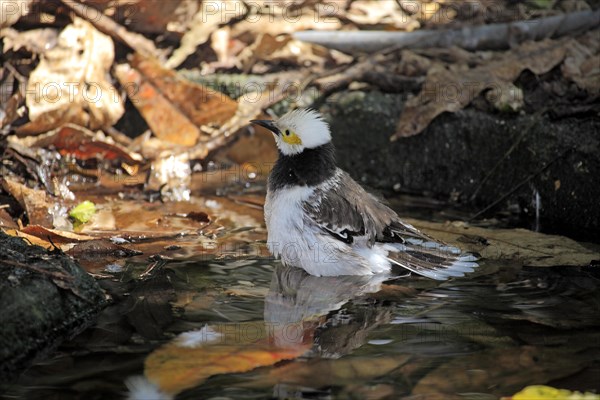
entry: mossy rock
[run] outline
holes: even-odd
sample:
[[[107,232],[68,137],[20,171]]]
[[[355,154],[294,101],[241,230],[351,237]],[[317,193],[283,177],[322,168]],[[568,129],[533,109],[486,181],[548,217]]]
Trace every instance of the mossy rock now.
[[[89,326],[105,304],[105,295],[94,279],[78,266],[70,257],[59,251],[51,252],[39,246],[29,245],[22,239],[9,236],[0,231],[0,295],[0,380],[5,381],[15,377],[21,371],[37,359],[41,358],[64,340],[73,336]]]

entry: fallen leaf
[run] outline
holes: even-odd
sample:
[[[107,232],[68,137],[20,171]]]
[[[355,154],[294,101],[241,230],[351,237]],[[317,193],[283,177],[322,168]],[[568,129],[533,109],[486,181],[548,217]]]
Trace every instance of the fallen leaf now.
[[[456,358],[438,367],[423,377],[415,386],[412,391],[414,395],[419,394],[476,392],[495,393],[501,388],[505,390],[517,390],[531,382],[545,382],[577,372],[585,364],[587,356],[583,354],[576,358],[567,358],[563,349],[542,348],[531,346],[519,346],[521,347],[496,349]],[[495,382],[492,387],[489,382]]]
[[[80,160],[98,159],[107,160],[121,160],[126,163],[131,165],[138,164],[142,161],[142,157],[138,154],[127,150],[118,144],[111,143],[105,139],[100,138],[91,131],[83,127],[72,124],[67,124],[55,130],[39,136],[32,140],[27,141],[29,146],[33,147],[46,148],[52,146],[58,150],[62,155],[70,155]]]
[[[56,243],[52,244],[47,240],[40,238],[36,236],[25,233],[17,229],[2,229],[3,232],[11,236],[18,237],[25,239],[28,244],[40,246],[48,250],[52,250],[57,247],[61,250],[66,252],[76,245],[72,243]]]
[[[6,92],[0,94],[0,101],[2,104],[0,107],[0,128],[5,128],[14,122],[24,114],[24,109],[23,105],[25,99],[24,86],[21,82],[18,89],[11,94]],[[2,83],[2,87],[11,87],[15,81],[13,74],[10,74]]]
[[[27,87],[26,103],[29,110],[30,122],[18,128],[17,133],[21,135],[36,134],[56,128],[61,125],[70,122],[93,129],[114,125],[124,113],[123,103],[116,89],[107,79],[114,57],[114,46],[111,38],[99,32],[88,22],[78,17],[59,34],[57,45],[43,54],[40,63],[30,75]]]
[[[239,57],[241,61],[243,71],[246,73],[250,72],[255,63],[258,61],[266,58],[284,47],[291,39],[290,35],[280,36],[276,36],[266,33],[264,34],[260,34],[252,45],[246,48],[240,53]]]
[[[132,61],[132,66],[140,71],[146,79],[152,83],[167,99],[175,104],[196,126],[209,125],[220,125],[231,118],[236,110],[236,102],[228,96],[216,90],[189,81],[172,70],[161,67],[157,60],[135,55]]]
[[[30,224],[33,224],[47,226],[53,226],[52,216],[48,211],[51,206],[46,199],[46,191],[40,190],[32,189],[18,182],[5,177],[2,181],[2,187],[7,192],[16,200],[27,213],[27,216]]]
[[[217,27],[227,24],[232,18],[243,16],[247,10],[247,6],[240,0],[215,0],[217,1],[203,2],[200,5],[200,9],[193,19],[190,24],[191,28],[182,36],[180,47],[175,50],[169,59],[165,64],[165,68],[175,68],[185,61],[188,56],[195,52],[196,48],[200,45],[207,42],[213,32],[217,31]]]
[[[57,30],[52,28],[47,28],[33,29],[21,32],[10,28],[2,30],[2,34],[4,41],[3,53],[10,51],[16,52],[22,48],[32,53],[39,54],[43,53],[52,48],[57,44],[58,36]]]
[[[235,336],[224,337],[217,340],[217,344],[208,343],[184,344],[181,340],[177,339],[151,353],[146,359],[144,366],[144,373],[148,380],[154,383],[165,393],[176,394],[201,384],[209,377],[214,375],[246,372],[259,367],[269,366],[281,361],[298,357],[310,348],[310,344],[305,344],[283,349],[272,346],[263,340],[248,340],[249,337],[254,337],[265,333],[267,329],[263,327],[256,327],[256,323],[231,325],[229,331],[226,325],[222,325],[224,334],[238,332]]]
[[[5,208],[0,208],[0,228],[17,228],[17,225],[9,214],[6,210]]]
[[[574,41],[572,46],[569,46],[565,60],[561,68],[563,75],[567,78],[575,82],[577,86],[588,91],[592,94],[600,94],[600,66],[598,60],[600,56],[600,47],[599,30],[594,30],[581,37]]]
[[[31,8],[30,4],[32,3],[32,0],[0,0],[0,28],[5,28],[10,26],[17,22],[21,17],[27,15]]]
[[[21,229],[21,232],[44,239],[50,240],[54,243],[75,243],[87,241],[96,239],[91,236],[78,234],[71,232],[47,228],[41,226],[35,225],[29,225]]]
[[[568,49],[572,44],[573,40],[553,40],[548,39],[538,42],[527,42],[502,54],[502,58],[467,70],[460,69],[450,70],[441,65],[434,65],[429,71],[420,93],[407,101],[396,128],[396,133],[391,137],[392,141],[404,137],[414,136],[422,132],[431,122],[434,118],[444,112],[455,112],[461,110],[469,104],[482,92],[487,89],[501,88],[515,81],[523,71],[527,69],[538,75],[548,72],[564,59]]]
[[[271,386],[280,383],[294,384],[314,388],[320,388],[334,386],[342,386],[358,382],[367,381],[387,374],[409,361],[410,356],[404,355],[382,356],[370,358],[360,357],[348,357],[335,360],[321,359],[313,359],[306,362],[294,362],[286,364],[268,371],[268,375],[259,377],[255,381],[243,386],[258,387]]]
[[[81,224],[88,222],[96,212],[96,208],[94,203],[88,200],[85,200],[76,206],[69,212],[69,216],[77,222]]]
[[[469,226],[463,224],[439,223],[407,219],[413,225],[439,239],[452,244],[456,244],[466,250],[478,252],[484,260],[501,260],[505,262],[509,261],[519,265],[540,267],[557,266],[587,266],[594,260],[600,259],[600,249],[590,244],[584,245],[566,237],[539,233],[524,229],[487,229]],[[466,242],[464,238],[465,233],[480,240]]]
[[[127,45],[136,52],[153,56],[157,56],[158,52],[153,41],[141,34],[132,32],[128,30],[103,13],[99,13],[95,6],[89,6],[80,2],[64,2],[63,5],[71,10],[76,15],[91,23],[95,28],[104,33]],[[126,23],[136,22],[139,18],[132,18],[132,15],[137,16],[140,7],[142,13],[148,11],[153,14],[155,8],[147,5],[145,0],[133,0],[133,2],[138,2],[142,5],[133,9],[137,11],[132,14],[132,9],[121,11],[121,15],[125,14]],[[131,7],[132,3],[126,2],[122,2],[127,7]],[[178,0],[169,3],[175,4]],[[113,13],[113,18],[118,16]],[[158,18],[153,16],[155,20]]]
[[[132,61],[132,67],[122,64],[116,68],[116,74],[123,87],[136,87],[137,91],[129,91],[129,97],[146,121],[155,135],[160,139],[183,146],[190,146],[195,145],[203,134],[200,128],[203,125],[219,125],[230,119],[235,113],[237,108],[236,102],[224,94],[195,83],[186,80],[170,70],[161,67],[156,60],[145,58],[137,54]]]
[[[538,385],[527,386],[527,387],[510,397],[502,397],[501,400],[600,400],[600,395],[589,392],[582,393],[577,391],[572,391],[564,389],[559,389],[548,386]]]
[[[361,27],[367,26],[373,29],[373,26],[387,27],[393,29],[401,29],[407,31],[411,31],[419,28],[420,24],[417,20],[412,18],[401,9],[397,2],[389,1],[383,2],[375,0],[359,0],[352,2],[346,16],[349,20]]]
[[[163,34],[169,30],[168,26],[181,16],[178,9],[185,0],[154,1],[141,0],[113,1],[99,1],[92,3],[94,8],[103,8],[98,6],[107,6],[116,8],[111,15],[115,19],[119,17],[120,24],[126,24],[129,30],[145,34]]]

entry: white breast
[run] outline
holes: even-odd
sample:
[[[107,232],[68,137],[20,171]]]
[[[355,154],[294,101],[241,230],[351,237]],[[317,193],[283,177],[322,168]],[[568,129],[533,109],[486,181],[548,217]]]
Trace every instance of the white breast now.
[[[294,250],[292,247],[297,247],[301,245],[300,241],[304,241],[303,234],[304,228],[304,213],[302,207],[302,203],[310,198],[314,191],[314,187],[300,186],[280,189],[274,192],[268,191],[265,203],[265,220],[268,232],[268,238],[267,245],[272,254],[277,257],[281,256],[285,257],[285,253]]]
[[[284,264],[302,268],[312,275],[321,276],[354,275],[368,275],[388,271],[390,267],[390,263],[386,258],[388,251],[382,247],[370,245],[366,237],[355,237],[354,243],[350,245],[338,240],[326,232],[313,220],[306,215],[303,206],[308,200],[314,206],[321,206],[321,199],[314,192],[323,193],[339,183],[340,170],[332,178],[315,187],[299,186],[286,187],[275,191],[268,191],[265,204],[265,217],[268,233],[267,246],[274,256],[281,259]]]

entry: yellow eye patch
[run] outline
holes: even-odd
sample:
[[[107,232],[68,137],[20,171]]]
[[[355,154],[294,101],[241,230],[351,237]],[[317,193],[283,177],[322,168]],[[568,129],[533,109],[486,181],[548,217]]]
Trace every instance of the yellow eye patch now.
[[[298,145],[302,144],[300,137],[299,137],[293,132],[289,130],[285,130],[282,134],[282,140],[286,143],[292,145]]]

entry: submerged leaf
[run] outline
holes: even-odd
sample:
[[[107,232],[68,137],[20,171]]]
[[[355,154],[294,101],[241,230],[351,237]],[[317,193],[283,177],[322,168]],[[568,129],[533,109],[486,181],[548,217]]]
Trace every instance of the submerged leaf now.
[[[584,353],[576,357],[566,358],[566,349],[554,349],[530,346],[522,346],[514,348],[503,348],[490,350],[456,358],[438,367],[423,377],[413,388],[412,394],[416,394],[476,392],[497,392],[498,388],[520,388],[530,382],[546,382],[560,377],[567,376],[580,370],[590,357]]]
[[[145,362],[145,376],[164,392],[174,394],[201,384],[211,375],[246,372],[259,367],[269,366],[283,360],[292,359],[301,355],[308,349],[309,345],[301,345],[283,349],[275,347],[263,341],[248,342],[248,335],[255,336],[257,327],[253,325],[237,325],[224,329],[223,337],[219,336],[210,341],[190,342],[188,334],[184,340],[179,338],[155,351],[148,356]],[[258,332],[266,332],[264,328],[258,328]],[[238,332],[235,336],[227,335],[232,332]]]
[[[439,223],[406,219],[412,224],[435,237],[452,244],[457,243],[466,250],[474,251],[482,255],[482,259],[510,261],[523,266],[547,267],[552,266],[587,266],[595,260],[600,259],[600,248],[590,244],[585,245],[563,236],[545,234],[523,229],[487,229],[470,226],[460,223]],[[478,240],[465,243],[464,235],[478,238]]]
[[[525,388],[511,397],[503,397],[502,400],[600,400],[600,395],[587,392],[585,393],[563,389],[559,389],[548,386],[538,385],[533,385]]]

